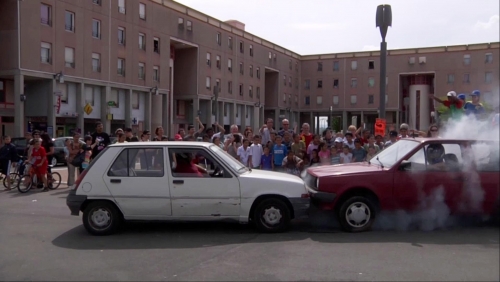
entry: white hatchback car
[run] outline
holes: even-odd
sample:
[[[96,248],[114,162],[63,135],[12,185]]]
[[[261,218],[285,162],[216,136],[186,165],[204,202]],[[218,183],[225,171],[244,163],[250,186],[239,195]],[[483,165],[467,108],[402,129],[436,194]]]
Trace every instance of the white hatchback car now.
[[[83,211],[83,223],[88,232],[95,235],[111,235],[124,220],[190,220],[197,221],[230,220],[241,223],[253,222],[261,232],[281,232],[289,227],[291,219],[306,215],[310,205],[309,194],[302,179],[288,174],[258,170],[250,170],[214,144],[201,142],[135,142],[112,145],[99,154],[79,177],[67,196],[67,203],[72,215],[78,216]]]

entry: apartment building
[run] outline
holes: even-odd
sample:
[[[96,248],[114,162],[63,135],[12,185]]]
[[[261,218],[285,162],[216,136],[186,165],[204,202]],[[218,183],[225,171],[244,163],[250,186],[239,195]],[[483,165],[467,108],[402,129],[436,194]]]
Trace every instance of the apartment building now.
[[[320,116],[339,119],[342,125],[372,123],[377,114],[378,102],[378,52],[364,52],[302,56],[247,32],[243,23],[234,20],[223,22],[170,0],[0,0],[0,122],[2,135],[22,136],[25,131],[35,128],[45,130],[55,136],[68,136],[74,131],[93,132],[96,121],[102,121],[106,131],[113,132],[117,127],[131,126],[137,131],[163,126],[170,135],[192,123],[197,115],[206,125],[217,121],[227,127],[231,125],[259,127],[268,116],[278,121],[286,117],[296,123],[309,122],[318,130]],[[418,87],[420,98],[425,93],[444,93],[451,88],[461,93],[480,88],[485,97],[498,105],[499,43],[486,43],[473,45],[397,50],[391,50],[388,55],[387,102],[388,119],[395,124],[409,120],[417,126],[423,126],[429,113],[415,113],[416,109],[422,109],[413,94]]]

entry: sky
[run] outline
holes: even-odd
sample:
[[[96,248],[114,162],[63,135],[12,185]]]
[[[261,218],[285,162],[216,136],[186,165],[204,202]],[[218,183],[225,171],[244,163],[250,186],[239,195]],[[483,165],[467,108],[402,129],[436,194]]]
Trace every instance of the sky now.
[[[246,31],[302,55],[375,50],[379,50],[381,38],[379,30],[375,27],[375,15],[377,6],[381,4],[391,4],[393,20],[386,37],[388,49],[395,49],[480,43],[499,41],[499,0],[386,0],[386,2],[371,0],[177,0],[176,1],[222,21],[233,19],[244,23]]]

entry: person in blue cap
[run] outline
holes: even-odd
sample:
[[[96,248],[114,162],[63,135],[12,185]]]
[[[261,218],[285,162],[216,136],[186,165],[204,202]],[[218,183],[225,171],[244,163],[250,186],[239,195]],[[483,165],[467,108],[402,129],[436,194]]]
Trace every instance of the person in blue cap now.
[[[464,108],[466,115],[470,115],[472,114],[476,116],[478,118],[482,116],[485,112],[485,110],[483,106],[480,102],[480,92],[479,90],[475,90],[470,94],[472,101],[466,102],[464,106]]]

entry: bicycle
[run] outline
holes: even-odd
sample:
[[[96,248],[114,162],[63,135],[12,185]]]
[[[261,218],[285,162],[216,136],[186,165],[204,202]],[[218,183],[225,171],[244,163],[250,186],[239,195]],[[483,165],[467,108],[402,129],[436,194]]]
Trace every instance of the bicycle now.
[[[30,188],[37,187],[39,185],[37,176],[33,169],[31,168],[31,164],[26,164],[25,173],[22,177],[18,177],[17,187],[18,191],[22,193],[26,193],[32,189]],[[47,182],[49,190],[55,190],[60,186],[62,179],[61,175],[57,172],[51,172],[52,165],[49,164],[47,174]],[[30,176],[33,175],[33,177]]]
[[[12,172],[11,171],[8,178],[6,177],[3,178],[3,185],[5,188],[9,188],[7,186],[7,181],[10,181],[11,187],[12,188],[14,187],[15,189],[15,184],[17,183],[18,179],[20,176],[19,175],[23,173],[26,166],[25,167],[24,160],[26,160],[22,157],[20,157],[20,159],[17,163]]]

